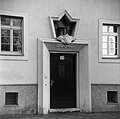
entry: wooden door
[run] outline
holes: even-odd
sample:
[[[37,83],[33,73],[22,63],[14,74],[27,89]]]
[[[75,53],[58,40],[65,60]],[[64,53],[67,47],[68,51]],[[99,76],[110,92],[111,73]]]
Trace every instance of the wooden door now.
[[[76,106],[76,54],[72,54],[56,53],[51,53],[50,56],[50,84],[51,82],[50,91],[50,108],[75,108]]]

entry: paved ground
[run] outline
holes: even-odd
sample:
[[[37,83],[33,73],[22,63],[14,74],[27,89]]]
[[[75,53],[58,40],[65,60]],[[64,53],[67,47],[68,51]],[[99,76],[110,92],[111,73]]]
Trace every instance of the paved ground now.
[[[72,112],[73,113],[68,112],[66,113],[54,113],[46,115],[0,115],[0,119],[120,119],[120,112],[114,113],[109,113],[111,112],[107,113],[86,113]]]

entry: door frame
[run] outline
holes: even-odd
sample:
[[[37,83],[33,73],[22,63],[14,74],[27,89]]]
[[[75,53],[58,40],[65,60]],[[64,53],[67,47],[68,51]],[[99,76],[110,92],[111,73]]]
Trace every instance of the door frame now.
[[[76,85],[77,90],[76,91],[76,96],[77,102],[76,100],[77,105],[76,106],[77,108],[72,110],[74,110],[79,109],[80,111],[91,112],[91,42],[84,40],[86,41],[81,40],[77,40],[74,42],[69,46],[65,46],[59,42],[54,39],[39,39],[37,40],[38,48],[38,83],[38,105],[37,103],[38,109],[38,114],[44,113],[42,114],[47,114],[52,111],[50,108],[50,53],[52,52],[61,53],[59,52],[66,53],[74,53],[78,54],[76,56],[77,61],[76,62],[77,73],[76,80],[77,84]],[[57,110],[52,110],[55,111]],[[70,108],[69,110],[71,110]]]

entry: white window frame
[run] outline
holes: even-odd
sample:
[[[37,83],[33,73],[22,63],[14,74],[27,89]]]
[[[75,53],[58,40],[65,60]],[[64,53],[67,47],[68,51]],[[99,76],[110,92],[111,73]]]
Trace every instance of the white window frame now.
[[[23,18],[22,23],[23,21],[23,25],[22,28],[23,26],[22,33],[23,31],[22,41],[23,39],[22,44],[22,53],[20,54],[21,53],[17,53],[13,51],[14,52],[5,51],[1,51],[1,22],[0,25],[0,59],[5,59],[10,60],[8,59],[13,60],[28,60],[28,15],[25,13],[16,12],[0,11],[0,17],[1,15],[15,17],[19,17]]]
[[[25,46],[22,46],[22,52],[20,53],[19,53],[15,51],[13,51],[13,30],[22,30],[22,45],[24,43],[24,39],[23,34],[24,36],[23,31],[24,27],[23,26],[23,17],[19,17],[22,18],[22,27],[17,26],[13,27],[15,26],[12,26],[13,22],[12,23],[13,19],[14,16],[9,16],[11,17],[10,22],[10,26],[2,25],[1,24],[1,15],[0,17],[0,31],[1,33],[1,29],[5,29],[10,30],[10,51],[1,51],[1,44],[0,47],[1,54],[6,55],[23,55],[23,48]],[[1,41],[1,36],[0,38],[0,43]],[[3,15],[6,16],[8,15]],[[16,18],[17,18],[17,17],[16,16]],[[0,33],[0,35],[1,35],[1,34]]]
[[[118,36],[116,37],[118,37],[117,42],[118,40],[117,45],[118,45],[117,48],[117,53],[118,51],[117,55],[114,56],[110,55],[112,56],[108,55],[104,56],[102,54],[102,39],[103,33],[102,28],[103,24],[112,25],[116,25],[120,26],[120,20],[113,20],[103,19],[99,19],[99,62],[120,62],[120,35],[118,32]],[[120,32],[119,28],[118,31],[119,33]]]

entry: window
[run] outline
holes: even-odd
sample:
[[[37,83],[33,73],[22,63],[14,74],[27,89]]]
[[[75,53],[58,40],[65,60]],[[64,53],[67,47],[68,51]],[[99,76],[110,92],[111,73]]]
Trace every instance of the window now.
[[[120,35],[120,21],[116,20],[112,20],[100,19],[99,22],[99,61],[102,62],[120,62],[120,37],[119,39]]]
[[[104,24],[103,23],[102,30],[102,57],[106,57],[109,56],[114,57],[118,57],[118,52],[119,54],[118,50],[119,52],[118,42],[119,44],[118,40],[119,36],[118,38],[119,34],[118,33],[119,29],[118,31],[119,26],[118,25]]]
[[[6,54],[23,54],[23,34],[24,36],[23,31],[23,19],[22,17],[10,16],[5,15],[1,15],[0,18],[0,20],[1,24],[0,22],[1,34],[1,49],[0,47],[1,53]]]
[[[24,12],[25,13],[21,12],[9,11],[2,11],[4,10],[0,11],[0,60],[19,60],[23,61],[21,60],[27,61],[28,59],[28,14]]]
[[[7,92],[5,95],[5,105],[18,105],[18,93],[16,92]]]
[[[118,103],[118,96],[117,91],[108,91],[107,94],[107,102],[110,103]]]

